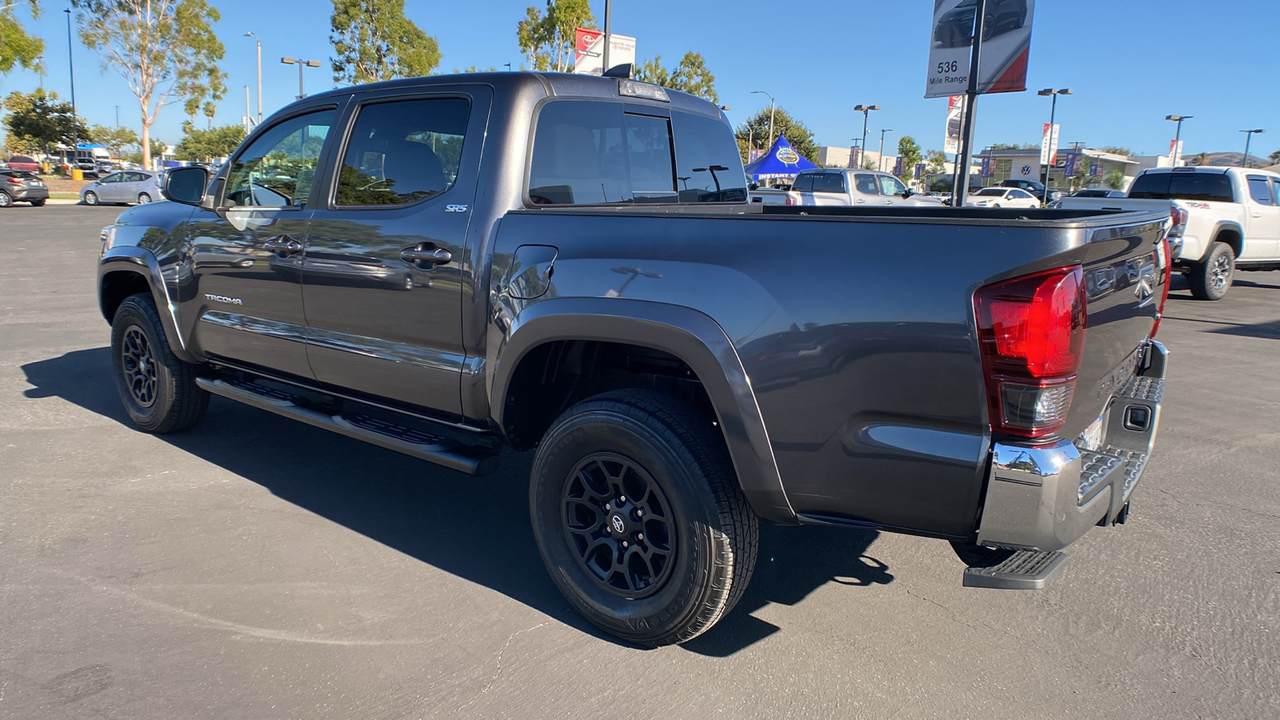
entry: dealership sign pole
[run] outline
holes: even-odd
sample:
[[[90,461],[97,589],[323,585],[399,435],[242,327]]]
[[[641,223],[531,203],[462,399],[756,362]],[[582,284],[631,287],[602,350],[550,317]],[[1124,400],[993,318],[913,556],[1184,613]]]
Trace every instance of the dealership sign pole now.
[[[961,145],[956,157],[956,182],[953,188],[953,206],[963,204],[968,187],[968,165],[973,155],[972,146],[977,94],[1025,91],[1034,0],[934,0],[934,13],[925,98],[942,97],[964,94],[967,100],[960,134]]]

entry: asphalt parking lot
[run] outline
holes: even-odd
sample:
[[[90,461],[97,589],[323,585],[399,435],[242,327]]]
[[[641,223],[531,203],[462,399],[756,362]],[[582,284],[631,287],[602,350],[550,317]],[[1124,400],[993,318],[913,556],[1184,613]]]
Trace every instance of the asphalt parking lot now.
[[[128,427],[110,376],[109,332],[93,296],[99,231],[120,209],[70,206],[18,207],[0,214],[0,717],[32,720],[94,718],[557,718],[574,716],[680,718],[1280,718],[1280,472],[1280,272],[1242,274],[1224,301],[1196,302],[1179,279],[1159,335],[1171,351],[1170,379],[1158,445],[1125,527],[1093,531],[1069,551],[1072,560],[1052,587],[1038,593],[963,589],[959,562],[944,543],[910,537],[822,528],[765,528],[755,578],[738,608],[708,634],[683,647],[641,650],[603,637],[571,610],[547,577],[533,543],[526,510],[528,457],[512,454],[498,474],[475,479],[216,398],[202,425],[187,434],[155,438]]]

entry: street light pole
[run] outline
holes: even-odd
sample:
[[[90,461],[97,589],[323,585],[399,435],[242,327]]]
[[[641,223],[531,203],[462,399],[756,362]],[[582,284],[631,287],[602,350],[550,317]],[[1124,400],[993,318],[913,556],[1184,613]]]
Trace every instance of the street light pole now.
[[[883,129],[879,132],[881,133],[879,149],[879,155],[877,163],[879,171],[884,172],[883,152],[884,142],[884,137],[886,133],[892,131],[892,129]]]
[[[881,106],[875,105],[858,105],[853,108],[855,112],[862,112],[864,115],[864,124],[861,141],[861,147],[865,153],[865,144],[867,132],[869,112],[875,110],[879,110]],[[858,166],[862,165],[861,160]]]
[[[299,73],[299,93],[296,99],[300,100],[305,97],[303,74],[304,67],[320,67],[321,63],[317,60],[304,60],[300,58],[282,57],[281,60],[282,64],[294,64],[298,65]]]
[[[774,136],[774,115],[775,103],[772,95],[764,91],[759,90],[755,90],[750,92],[753,94],[765,94],[770,100],[770,112],[769,135],[768,145],[766,149],[772,147]]]
[[[1239,131],[1246,134],[1246,143],[1244,155],[1241,165],[1243,167],[1248,167],[1248,156],[1251,137],[1255,133],[1260,134],[1265,132],[1265,129],[1257,128],[1259,129],[1251,129],[1241,130]]]
[[[69,67],[70,77],[70,91],[71,103],[73,111],[73,120],[78,120],[78,114],[76,110],[74,74],[74,65],[72,48],[71,9],[65,9],[67,24]],[[75,124],[73,124],[72,150],[71,161],[67,164],[74,169],[77,158],[77,149],[78,138],[74,131]]]
[[[262,87],[262,72],[261,43],[259,38],[251,30],[245,33],[245,37],[254,37],[257,49],[257,124],[261,123],[263,114],[262,109],[262,99],[261,95]]]
[[[1175,115],[1167,115],[1165,119],[1169,121],[1174,121],[1176,125],[1175,141],[1173,151],[1172,166],[1177,167],[1181,157],[1180,136],[1181,123],[1185,120],[1194,118],[1192,116]]]
[[[1042,184],[1044,188],[1042,200],[1042,204],[1048,205],[1048,182],[1049,168],[1057,152],[1056,141],[1053,130],[1055,121],[1056,105],[1056,100],[1059,95],[1068,95],[1073,94],[1072,89],[1068,88],[1059,89],[1047,88],[1038,92],[1038,96],[1052,96],[1048,143],[1054,146],[1049,148],[1048,158],[1049,162],[1044,164],[1042,171]]]

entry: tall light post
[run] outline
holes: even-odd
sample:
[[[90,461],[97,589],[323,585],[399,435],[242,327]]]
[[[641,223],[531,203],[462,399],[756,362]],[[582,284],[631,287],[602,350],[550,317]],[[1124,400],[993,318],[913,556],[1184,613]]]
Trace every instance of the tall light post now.
[[[1056,100],[1059,95],[1070,95],[1074,92],[1069,88],[1057,89],[1048,88],[1038,91],[1039,96],[1052,96],[1048,143],[1054,144],[1056,140],[1053,130],[1056,110]],[[1049,148],[1048,158],[1049,162],[1045,164],[1042,174],[1043,194],[1042,203],[1048,205],[1048,181],[1049,167],[1057,151],[1056,146]]]
[[[764,91],[758,90],[753,90],[750,94],[763,94],[770,98],[770,113],[769,136],[768,144],[766,149],[772,147],[774,128],[774,114],[775,104],[773,96]]]
[[[1250,142],[1253,133],[1260,134],[1265,132],[1265,129],[1257,128],[1259,129],[1249,129],[1241,130],[1239,131],[1246,134],[1246,143],[1244,155],[1241,165],[1243,167],[1248,167],[1248,157]]]
[[[1165,116],[1165,120],[1176,122],[1175,141],[1173,151],[1172,166],[1177,167],[1181,157],[1180,135],[1181,125],[1183,121],[1194,118],[1192,116],[1185,116],[1173,114]]]
[[[296,99],[300,100],[305,97],[303,74],[304,67],[320,67],[321,63],[317,60],[304,60],[300,58],[282,57],[281,60],[282,64],[297,64],[299,71],[299,93]]]
[[[879,148],[879,155],[877,164],[880,171],[884,172],[883,154],[884,140],[885,133],[893,131],[890,129],[881,129],[880,143]]]
[[[257,123],[261,123],[263,115],[262,108],[262,99],[261,95],[262,87],[262,65],[261,44],[260,40],[253,31],[246,31],[244,37],[254,37],[257,49]]]
[[[862,112],[864,115],[864,124],[861,141],[861,146],[865,152],[865,144],[867,132],[867,126],[869,114],[870,111],[878,111],[881,107],[877,105],[858,105],[853,108],[855,112]],[[858,163],[861,167],[861,162]]]
[[[78,114],[76,110],[74,72],[73,51],[71,21],[72,17],[70,9],[65,9],[67,24],[69,67],[70,77],[70,91],[71,103],[73,111],[73,120],[78,120]],[[77,150],[78,138],[73,131],[71,159],[68,164],[71,168],[75,168],[78,157]]]

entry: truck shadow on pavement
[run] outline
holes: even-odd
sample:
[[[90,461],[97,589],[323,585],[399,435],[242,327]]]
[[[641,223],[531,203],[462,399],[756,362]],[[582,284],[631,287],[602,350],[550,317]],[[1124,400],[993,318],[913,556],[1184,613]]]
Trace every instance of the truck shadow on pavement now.
[[[157,438],[267,489],[280,498],[439,569],[494,590],[597,638],[626,645],[594,628],[570,608],[549,579],[535,545],[528,517],[527,478],[532,459],[531,453],[505,453],[501,470],[488,476],[472,477],[214,396],[204,421],[192,431]],[[878,535],[875,531],[819,527],[761,527],[760,554],[754,577],[738,606],[707,634],[684,646],[687,651],[714,657],[729,656],[781,630],[751,613],[772,604],[795,606],[820,587],[833,582],[852,588],[893,582],[886,565],[864,554]],[[31,387],[23,394],[29,398],[58,397],[132,429],[114,388],[109,348],[103,347],[72,352],[21,366]]]

